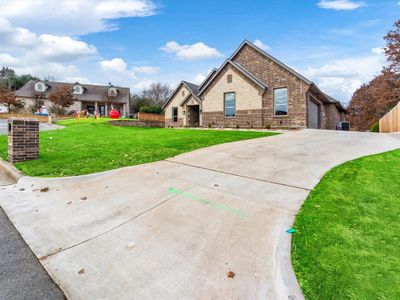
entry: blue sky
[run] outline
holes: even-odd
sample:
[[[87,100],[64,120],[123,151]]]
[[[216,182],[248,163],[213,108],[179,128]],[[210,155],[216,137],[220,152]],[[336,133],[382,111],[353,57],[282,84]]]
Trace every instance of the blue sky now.
[[[315,82],[326,92],[346,103],[355,89],[378,73],[385,62],[381,49],[385,44],[382,38],[400,15],[400,0],[366,0],[362,1],[344,0],[281,0],[267,1],[209,0],[195,1],[161,0],[154,1],[142,0],[30,0],[0,0],[0,65],[13,67],[20,73],[28,72],[40,76],[53,75],[57,80],[87,82],[103,84],[108,82],[129,87],[136,93],[154,81],[165,82],[173,86],[183,79],[199,83],[209,70],[220,65],[238,46],[245,39],[256,42],[268,52]]]

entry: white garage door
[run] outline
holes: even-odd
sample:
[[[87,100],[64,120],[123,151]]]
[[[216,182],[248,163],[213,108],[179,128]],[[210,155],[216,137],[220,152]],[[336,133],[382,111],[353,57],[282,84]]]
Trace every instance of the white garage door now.
[[[308,128],[312,128],[316,129],[320,128],[319,123],[320,108],[319,105],[314,102],[310,100],[308,102]]]

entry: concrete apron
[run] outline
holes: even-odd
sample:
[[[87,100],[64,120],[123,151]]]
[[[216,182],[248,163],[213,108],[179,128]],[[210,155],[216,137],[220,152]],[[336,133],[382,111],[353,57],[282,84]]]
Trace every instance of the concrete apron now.
[[[175,299],[204,299],[213,298],[236,299],[277,299],[303,299],[290,263],[290,236],[286,231],[292,224],[297,211],[309,193],[325,172],[334,166],[356,157],[400,148],[400,135],[306,130],[271,137],[220,145],[195,151],[164,161],[85,176],[57,179],[46,179],[22,177],[16,185],[0,188],[0,204],[51,276],[70,299],[148,299],[152,298]],[[236,275],[232,278],[226,276],[230,270]],[[50,188],[47,192],[39,190],[46,187]]]

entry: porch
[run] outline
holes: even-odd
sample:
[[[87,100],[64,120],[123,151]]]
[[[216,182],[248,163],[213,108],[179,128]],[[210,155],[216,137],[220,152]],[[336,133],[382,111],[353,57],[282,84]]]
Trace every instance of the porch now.
[[[123,103],[114,103],[104,102],[92,101],[90,102],[82,102],[82,110],[86,110],[90,113],[88,114],[93,114],[96,112],[100,114],[102,116],[108,116],[109,112],[113,109],[114,109],[120,112],[121,116],[127,116],[128,112],[127,104]]]

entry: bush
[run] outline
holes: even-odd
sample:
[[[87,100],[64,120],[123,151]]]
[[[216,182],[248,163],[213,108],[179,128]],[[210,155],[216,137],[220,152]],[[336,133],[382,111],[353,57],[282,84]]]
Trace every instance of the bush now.
[[[60,106],[56,105],[54,105],[54,104],[50,106],[48,111],[49,111],[50,114],[58,115],[63,116],[67,114],[67,113],[66,109]]]
[[[371,126],[370,131],[371,132],[379,132],[379,123],[377,123],[379,122],[375,123]]]
[[[161,114],[165,113],[164,112],[163,109],[159,106],[142,106],[139,111],[143,113]]]

